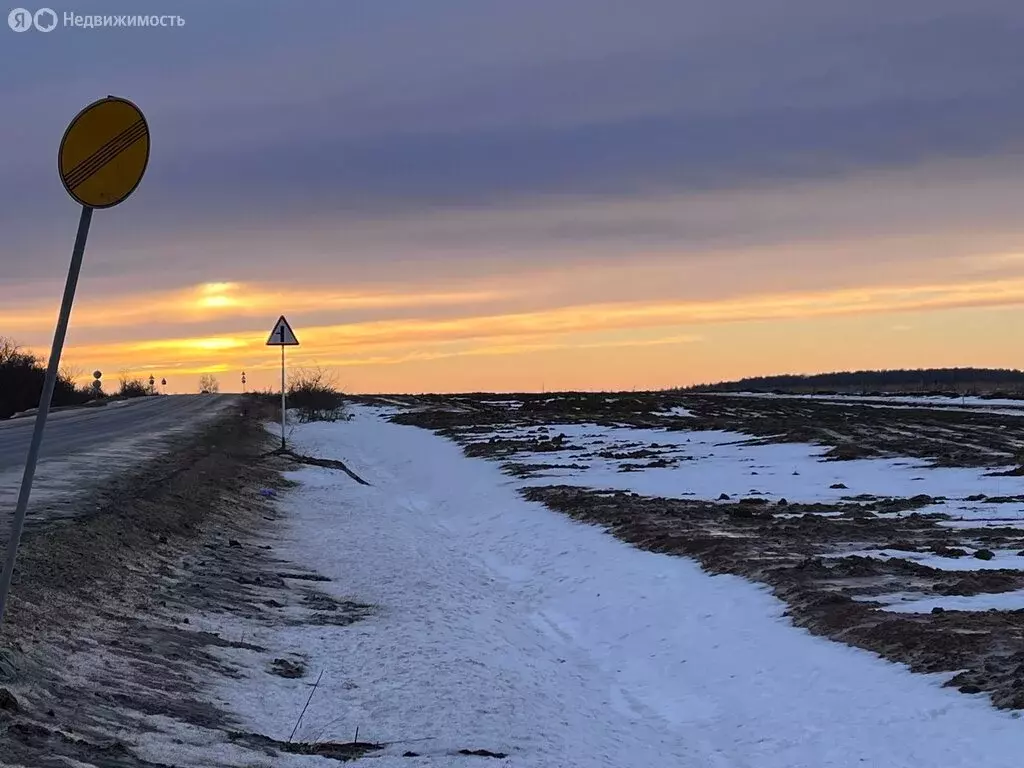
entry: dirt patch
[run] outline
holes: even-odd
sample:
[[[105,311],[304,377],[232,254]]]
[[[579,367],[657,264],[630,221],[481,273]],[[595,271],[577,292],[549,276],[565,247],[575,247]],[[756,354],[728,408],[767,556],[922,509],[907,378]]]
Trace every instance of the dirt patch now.
[[[266,751],[271,754],[280,753],[315,756],[342,761],[351,761],[382,749],[384,745],[356,741],[344,743],[332,742],[295,742],[281,741],[257,734],[236,732],[230,734],[231,741],[245,745],[251,748]]]
[[[355,473],[343,462],[338,460],[317,458],[298,454],[290,451],[282,451],[282,455],[304,464],[326,468],[337,469],[344,472],[361,485],[371,485]]]
[[[573,447],[567,440],[565,435],[561,434],[550,438],[539,438],[511,439],[495,437],[483,442],[469,442],[463,447],[467,456],[476,457],[506,457],[521,453],[533,453],[556,452],[567,450]]]
[[[848,461],[852,460],[876,457],[878,453],[875,449],[869,446],[851,442],[843,442],[833,447],[823,455],[824,459],[830,461]]]
[[[502,470],[504,473],[512,476],[525,478],[538,477],[552,470],[583,470],[587,469],[587,465],[575,464],[528,463],[522,463],[510,462],[503,465]]]
[[[15,696],[8,690],[4,688],[0,688],[0,711],[12,713],[18,712],[19,708],[18,702]]]
[[[468,749],[460,749],[457,754],[468,756],[476,756],[503,759],[509,756],[505,753],[498,753],[483,749],[470,750]]]
[[[308,668],[305,660],[301,658],[294,659],[276,658],[270,665],[268,671],[272,674],[283,678],[292,679],[297,679],[305,676]]]

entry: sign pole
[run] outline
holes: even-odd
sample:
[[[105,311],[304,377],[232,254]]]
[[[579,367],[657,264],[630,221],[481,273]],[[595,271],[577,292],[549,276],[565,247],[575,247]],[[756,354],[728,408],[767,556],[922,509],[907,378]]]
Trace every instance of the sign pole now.
[[[120,97],[108,96],[89,105],[78,113],[66,129],[58,151],[58,171],[65,190],[82,207],[79,224],[27,458],[12,523],[3,570],[0,574],[0,628],[2,624],[13,576],[17,553],[24,527],[33,480],[39,457],[44,431],[58,376],[58,371],[94,209],[110,208],[123,202],[139,185],[148,163],[150,147],[148,122],[136,105]],[[94,389],[98,389],[101,372],[94,373]]]
[[[12,524],[3,571],[0,577],[0,626],[3,619],[21,537],[46,422],[55,388],[59,365],[81,268],[93,211],[91,207],[83,205],[55,333],[23,477]]]
[[[281,451],[286,450],[286,378],[285,355],[285,346],[298,346],[299,342],[283,314],[274,326],[266,343],[267,346],[279,345],[281,349]],[[243,371],[243,385],[245,382],[245,376]]]
[[[286,440],[285,436],[286,424],[286,403],[285,380],[285,347],[282,343],[281,348],[281,422],[282,426],[281,441],[281,445],[282,451],[286,449]]]

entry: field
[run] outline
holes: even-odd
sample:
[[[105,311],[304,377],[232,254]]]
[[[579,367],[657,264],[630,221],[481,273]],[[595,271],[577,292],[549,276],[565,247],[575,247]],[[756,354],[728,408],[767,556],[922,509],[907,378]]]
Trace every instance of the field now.
[[[966,694],[989,694],[996,707],[1024,710],[1024,477],[1019,460],[1024,440],[1024,409],[1013,403],[938,399],[869,400],[729,395],[628,394],[363,398],[363,404],[390,408],[392,422],[428,428],[460,443],[466,455],[501,462],[503,472],[519,481],[521,495],[581,521],[598,524],[640,549],[695,558],[707,572],[735,574],[766,585],[787,604],[790,620],[811,632],[872,651],[921,673],[947,673],[947,684]]]
[[[0,765],[142,768],[311,768],[352,761],[383,768],[501,764],[516,768],[677,765],[725,768],[847,768],[858,765],[1014,768],[1024,747],[1024,476],[1018,463],[1024,407],[1014,402],[937,399],[840,400],[803,397],[643,394],[361,397],[338,422],[295,422],[288,428],[289,454],[278,453],[273,407],[230,410],[196,434],[179,436],[175,449],[72,500],[77,513],[30,527],[25,538],[0,660]]]

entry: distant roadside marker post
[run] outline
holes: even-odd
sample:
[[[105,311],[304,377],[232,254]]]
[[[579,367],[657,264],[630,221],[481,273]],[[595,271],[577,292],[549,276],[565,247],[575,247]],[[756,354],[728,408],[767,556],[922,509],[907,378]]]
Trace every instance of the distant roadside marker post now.
[[[122,98],[109,96],[86,106],[70,123],[63,136],[58,153],[58,171],[66,191],[82,207],[77,233],[26,463],[12,523],[3,570],[0,576],[0,627],[4,616],[43,435],[56,383],[58,370],[94,209],[110,208],[126,200],[140,183],[148,164],[150,149],[150,137],[147,121],[137,106]],[[97,370],[93,388],[99,390],[100,374]]]
[[[282,315],[273,328],[267,342],[268,346],[280,346],[281,350],[281,449],[285,451],[286,445],[286,385],[285,362],[285,346],[298,346],[299,342],[286,318]]]

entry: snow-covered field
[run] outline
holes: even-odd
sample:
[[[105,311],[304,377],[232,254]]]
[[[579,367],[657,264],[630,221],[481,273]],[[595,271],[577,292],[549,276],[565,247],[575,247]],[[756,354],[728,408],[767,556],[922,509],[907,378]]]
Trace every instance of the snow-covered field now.
[[[924,552],[908,552],[896,550],[860,550],[858,551],[845,551],[835,554],[839,557],[854,556],[890,559],[907,560],[936,569],[950,571],[972,571],[1008,569],[1013,570],[1024,570],[1024,557],[1017,550],[994,550],[992,559],[986,561],[969,555],[958,558],[943,557]]]
[[[1024,495],[1024,476],[991,476],[991,469],[948,467],[935,468],[913,458],[822,461],[826,448],[802,443],[761,443],[744,434],[733,432],[679,431],[553,422],[541,432],[534,426],[502,427],[477,439],[484,443],[493,436],[519,440],[564,434],[566,449],[558,452],[518,452],[513,460],[526,464],[573,464],[573,469],[548,468],[535,473],[528,484],[545,485],[556,483],[595,488],[628,490],[645,495],[672,498],[716,499],[723,493],[732,498],[758,496],[771,500],[787,499],[790,503],[837,502],[864,494],[880,497],[911,497],[921,494],[948,499],[918,512],[944,512],[956,518],[1024,521],[1024,501],[993,504],[966,498],[983,494],[996,497]],[[603,452],[622,456],[641,449],[649,449],[671,465],[621,472],[623,465],[645,465],[650,459],[610,459],[599,456]]]
[[[871,403],[886,405],[930,406],[939,407],[960,405],[975,408],[988,408],[999,407],[1019,411],[1024,408],[1024,401],[1004,398],[985,398],[973,396],[953,397],[923,395],[919,396],[891,395],[839,395],[787,394],[736,392],[724,392],[715,394],[721,397],[814,400],[830,402]]]
[[[268,648],[264,654],[230,649],[218,652],[256,668],[273,656],[305,654],[310,674],[292,681],[260,673],[216,682],[217,695],[241,717],[246,729],[287,740],[321,670],[323,674],[296,735],[296,740],[351,740],[387,742],[386,749],[360,760],[370,766],[487,765],[488,758],[457,755],[460,748],[508,754],[502,765],[547,767],[820,768],[1017,767],[1024,752],[1024,722],[989,706],[987,697],[940,687],[946,677],[917,675],[868,653],[797,630],[782,616],[785,606],[765,589],[737,577],[708,575],[689,559],[645,552],[520,497],[516,488],[533,481],[509,477],[492,461],[465,458],[457,445],[421,429],[387,423],[372,409],[360,409],[352,422],[298,426],[292,440],[300,453],[341,460],[372,485],[357,485],[343,472],[310,467],[290,474],[300,485],[281,499],[289,516],[272,553],[330,577],[321,587],[337,598],[372,603],[376,614],[352,625],[254,630],[221,618],[209,628]],[[856,462],[823,465],[807,456],[807,446],[727,446],[728,436],[679,433],[653,439],[703,459],[673,469],[623,473],[592,461],[572,481],[679,494],[746,494],[749,490],[826,499],[837,498],[831,483],[845,482],[844,494],[919,492],[916,467]],[[228,765],[336,765],[315,756],[232,763],[231,750],[207,736],[179,735],[181,743],[151,742],[150,756],[180,765],[205,765],[217,753]],[[941,484],[948,495],[968,495],[981,487],[979,473],[949,470]],[[650,435],[600,432],[585,426],[569,436],[574,440],[650,441]],[[1004,477],[1006,494],[1019,492],[1022,479]]]
[[[1017,590],[1011,592],[997,593],[986,593],[964,596],[933,596],[923,597],[919,594],[905,593],[877,596],[871,599],[885,604],[884,610],[901,613],[928,613],[937,608],[949,611],[1024,610],[1024,592]]]

